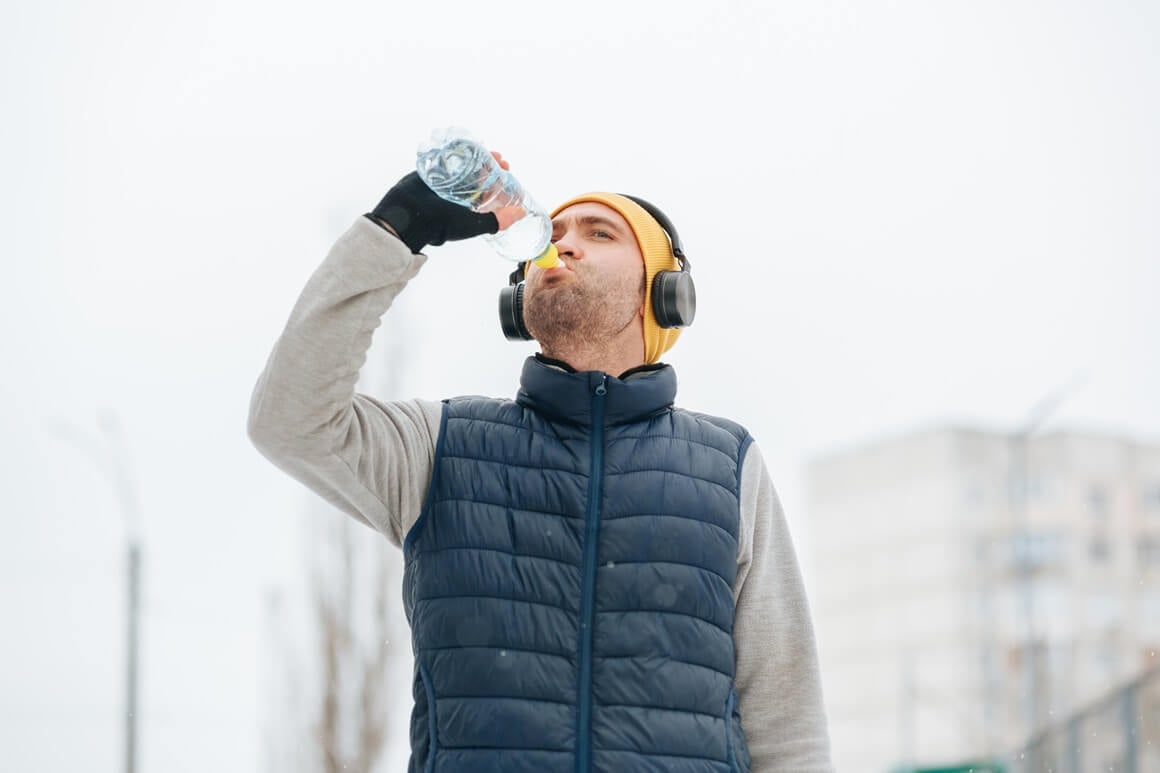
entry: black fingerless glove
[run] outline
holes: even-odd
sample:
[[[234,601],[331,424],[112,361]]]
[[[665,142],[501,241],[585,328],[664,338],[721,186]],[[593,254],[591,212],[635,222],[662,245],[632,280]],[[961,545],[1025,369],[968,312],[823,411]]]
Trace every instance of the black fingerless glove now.
[[[422,180],[416,172],[411,172],[392,187],[368,216],[389,225],[413,253],[419,253],[427,245],[440,245],[447,241],[461,240],[482,234],[495,233],[499,230],[497,217],[492,213],[477,213],[468,208],[443,199],[433,192]]]

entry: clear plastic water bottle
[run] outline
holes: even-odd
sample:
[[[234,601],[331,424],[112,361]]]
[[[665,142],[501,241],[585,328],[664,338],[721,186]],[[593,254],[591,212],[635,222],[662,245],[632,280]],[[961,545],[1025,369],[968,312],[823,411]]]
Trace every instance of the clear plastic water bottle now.
[[[531,260],[543,268],[549,268],[559,264],[557,252],[551,241],[552,224],[548,215],[531,197],[511,173],[503,169],[487,149],[463,129],[451,128],[433,131],[430,140],[419,147],[416,167],[421,179],[440,197],[478,212],[489,212],[505,206],[517,206],[525,209],[526,215],[505,229],[483,237],[500,256],[516,262]]]

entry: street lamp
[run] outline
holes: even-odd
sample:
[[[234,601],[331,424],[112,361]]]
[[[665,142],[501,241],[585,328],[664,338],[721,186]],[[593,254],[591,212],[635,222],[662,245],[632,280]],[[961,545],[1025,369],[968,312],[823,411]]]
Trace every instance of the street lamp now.
[[[69,421],[57,419],[48,421],[48,430],[85,453],[105,475],[115,490],[125,523],[127,583],[126,630],[124,763],[126,773],[137,773],[137,763],[139,715],[140,611],[141,587],[142,533],[141,509],[128,462],[128,457],[119,422],[114,412],[106,411],[98,418],[105,444],[95,443],[86,431]]]
[[[1034,573],[1038,551],[1032,543],[1030,520],[1030,439],[1057,410],[1060,404],[1087,378],[1081,373],[1043,397],[1028,413],[1021,426],[1012,436],[1014,469],[1012,479],[1016,491],[1015,504],[1016,531],[1013,547],[1023,614],[1025,619],[1025,639],[1024,677],[1026,693],[1024,707],[1028,738],[1034,735],[1038,726],[1038,692],[1040,688],[1037,670],[1037,659],[1035,637]],[[1028,760],[1027,769],[1035,769],[1035,760]]]

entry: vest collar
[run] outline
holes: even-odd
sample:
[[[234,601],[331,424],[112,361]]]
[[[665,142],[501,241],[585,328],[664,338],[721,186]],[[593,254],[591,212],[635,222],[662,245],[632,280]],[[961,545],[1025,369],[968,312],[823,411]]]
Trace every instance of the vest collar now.
[[[671,366],[660,364],[628,371],[619,378],[598,371],[570,372],[566,364],[533,355],[524,362],[516,402],[551,418],[588,426],[592,423],[591,413],[597,388],[603,380],[606,390],[604,407],[605,423],[611,425],[641,420],[671,407],[675,398],[677,382],[675,372]]]

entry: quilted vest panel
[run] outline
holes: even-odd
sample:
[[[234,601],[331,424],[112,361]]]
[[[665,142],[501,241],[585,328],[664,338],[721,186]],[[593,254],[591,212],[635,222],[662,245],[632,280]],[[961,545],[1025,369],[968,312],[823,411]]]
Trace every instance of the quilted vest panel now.
[[[513,771],[730,773],[749,769],[734,690],[733,587],[738,549],[739,469],[749,437],[738,425],[672,408],[666,380],[651,374],[623,381],[592,373],[548,372],[536,361],[517,402],[465,397],[446,402],[427,505],[405,543],[404,602],[411,626],[415,661],[411,771]]]

